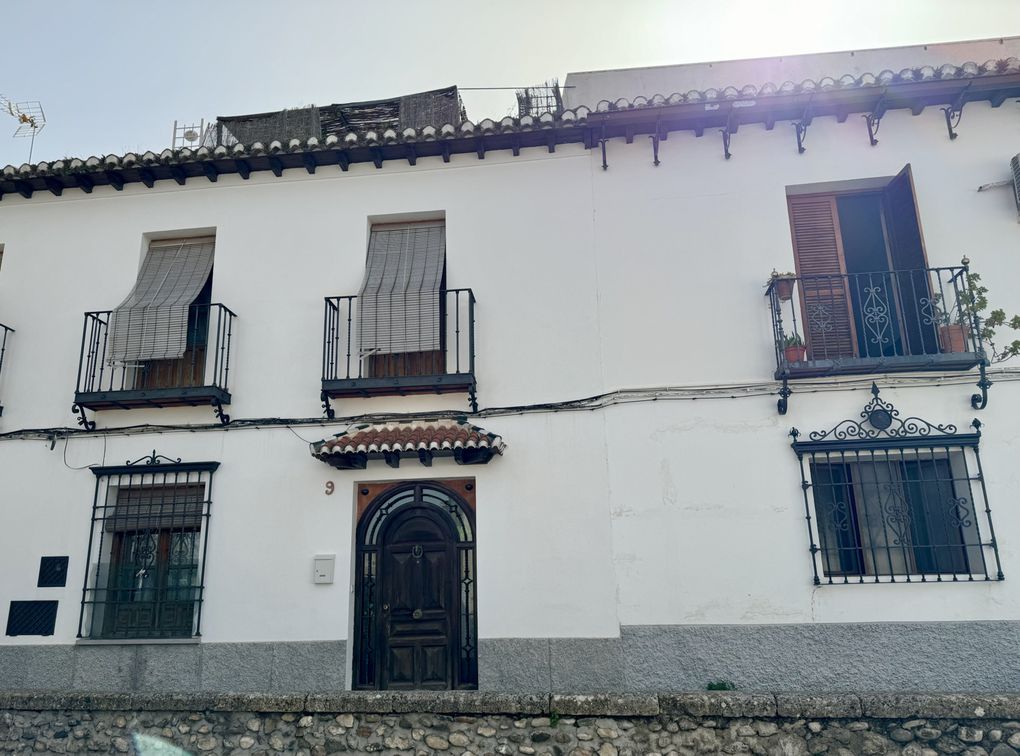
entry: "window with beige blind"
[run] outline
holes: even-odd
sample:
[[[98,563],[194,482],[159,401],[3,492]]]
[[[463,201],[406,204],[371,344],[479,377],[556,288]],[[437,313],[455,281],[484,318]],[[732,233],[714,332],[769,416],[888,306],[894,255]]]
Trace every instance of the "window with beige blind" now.
[[[894,177],[825,185],[825,191],[812,191],[811,187],[788,189],[788,204],[799,288],[798,294],[808,360],[878,359],[937,354],[944,350],[939,329],[941,320],[948,320],[945,305],[956,301],[955,292],[944,291],[945,280],[955,284],[927,263],[911,168],[909,164]]]
[[[203,386],[210,311],[214,237],[151,241],[134,287],[122,303],[110,315],[107,356],[111,365],[124,366],[133,373],[133,389]]]
[[[442,375],[446,370],[444,318],[445,262],[445,221],[436,220],[410,223],[376,224],[371,228],[365,276],[359,294],[359,335],[360,355],[365,362],[367,378]]]

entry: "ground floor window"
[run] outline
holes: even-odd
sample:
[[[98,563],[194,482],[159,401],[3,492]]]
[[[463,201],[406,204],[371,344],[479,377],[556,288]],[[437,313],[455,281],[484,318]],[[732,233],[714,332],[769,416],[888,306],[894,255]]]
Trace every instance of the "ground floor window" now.
[[[801,461],[802,479],[816,583],[966,581],[1003,579],[979,455],[980,423],[975,420],[974,433],[959,433],[952,425],[934,425],[916,418],[901,419],[897,409],[880,398],[875,387],[874,397],[861,414],[863,421],[845,420],[829,431],[813,432],[806,441],[794,428],[794,449]]]
[[[183,463],[154,455],[123,466],[93,468],[97,481],[89,546],[89,566],[83,591],[84,598],[80,616],[79,636],[98,639],[191,637],[199,634],[204,585],[204,575],[212,476],[219,463]]]

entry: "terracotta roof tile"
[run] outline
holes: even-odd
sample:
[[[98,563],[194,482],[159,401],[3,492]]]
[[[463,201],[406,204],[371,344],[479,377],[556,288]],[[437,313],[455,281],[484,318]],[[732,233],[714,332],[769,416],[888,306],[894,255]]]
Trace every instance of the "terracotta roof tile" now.
[[[303,165],[311,172],[323,161],[338,162],[344,167],[353,160],[350,151],[361,151],[358,160],[404,159],[417,160],[407,149],[416,149],[420,155],[438,154],[436,145],[466,143],[481,151],[486,139],[514,133],[522,139],[545,132],[555,142],[581,141],[584,127],[608,113],[676,105],[707,105],[718,102],[758,99],[844,90],[879,89],[893,85],[938,81],[979,79],[1020,73],[1020,59],[1011,57],[978,64],[973,62],[911,68],[812,80],[696,90],[597,102],[591,107],[580,106],[554,113],[469,121],[402,128],[370,128],[308,139],[289,138],[260,142],[163,151],[62,159],[18,166],[8,165],[0,169],[0,193],[20,193],[29,199],[33,192],[48,189],[58,195],[63,188],[78,187],[90,193],[93,186],[107,185],[109,172],[129,171],[117,180],[144,181],[149,186],[156,180],[199,178],[204,174],[195,166],[216,167],[207,174],[214,180],[218,169],[236,173],[233,161],[257,161],[244,170],[265,170],[261,163],[274,164],[274,172]],[[282,165],[280,159],[301,157]],[[182,166],[192,166],[182,174]]]
[[[338,454],[394,452],[412,452],[420,450],[438,451],[462,448],[489,448],[501,455],[506,445],[500,437],[468,423],[450,420],[440,420],[419,423],[374,425],[357,428],[340,434],[333,438],[313,445],[312,455],[327,462],[329,455]]]

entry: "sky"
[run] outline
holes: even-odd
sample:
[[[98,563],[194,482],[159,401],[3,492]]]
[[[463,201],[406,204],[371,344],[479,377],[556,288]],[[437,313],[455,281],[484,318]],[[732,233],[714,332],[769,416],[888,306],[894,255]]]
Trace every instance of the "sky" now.
[[[456,84],[462,87],[515,87],[538,84],[569,72],[808,53],[1020,35],[1020,0],[563,0],[181,0],[0,0],[0,92],[14,101],[39,100],[48,121],[36,140],[33,161],[160,149],[170,146],[174,120],[193,123],[222,116],[382,98]],[[502,117],[515,111],[512,90],[462,92],[469,118]],[[28,140],[10,138],[17,124],[0,113],[0,166],[28,160]]]

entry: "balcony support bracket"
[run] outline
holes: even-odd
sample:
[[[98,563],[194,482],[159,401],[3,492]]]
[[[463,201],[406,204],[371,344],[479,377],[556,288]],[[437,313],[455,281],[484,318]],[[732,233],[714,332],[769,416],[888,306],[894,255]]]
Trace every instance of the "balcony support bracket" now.
[[[468,390],[468,394],[470,406],[472,413],[478,413],[477,388],[476,383],[472,383]]]
[[[85,431],[90,432],[95,430],[96,426],[95,421],[89,420],[85,413],[85,409],[82,405],[74,404],[72,406],[72,412],[78,414],[77,422]]]
[[[335,410],[331,405],[327,392],[323,390],[320,395],[325,417],[331,420],[335,418]]]
[[[230,416],[224,412],[222,402],[217,398],[211,399],[211,404],[214,410],[214,414],[223,426],[230,424]]]
[[[988,388],[992,386],[992,381],[988,379],[986,371],[986,366],[983,360],[979,366],[980,376],[977,386],[981,392],[980,394],[973,394],[971,397],[971,405],[974,410],[983,410],[987,406],[988,396]]]
[[[793,393],[789,386],[788,377],[784,375],[782,386],[779,391],[778,394],[780,398],[777,402],[777,407],[779,415],[786,415],[788,410],[788,399]]]

